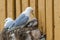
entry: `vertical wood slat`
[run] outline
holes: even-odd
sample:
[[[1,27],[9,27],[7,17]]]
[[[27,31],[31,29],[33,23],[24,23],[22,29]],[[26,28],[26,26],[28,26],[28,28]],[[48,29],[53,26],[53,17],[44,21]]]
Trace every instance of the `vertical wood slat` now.
[[[38,25],[41,31],[43,31],[44,34],[45,32],[45,0],[38,0],[38,20],[39,24]]]
[[[36,8],[35,5],[35,0],[30,0],[30,5],[33,9],[34,16],[36,16],[35,13]]]
[[[51,20],[53,20],[52,16],[53,18],[52,13],[53,15],[52,10],[52,0],[46,0],[46,36],[47,36],[46,40],[53,40],[53,21]]]
[[[34,18],[34,17],[39,18],[37,17],[38,16],[38,3],[37,2],[38,2],[38,0],[30,0],[30,7],[32,7],[33,8],[33,14],[31,14],[30,19]],[[34,14],[34,15],[33,15]]]
[[[22,11],[24,11],[28,6],[28,1],[30,0],[22,0]]]
[[[54,35],[55,39],[53,40],[60,40],[60,0],[54,0],[54,24],[55,22],[54,26],[55,24]]]
[[[16,17],[18,17],[22,11],[22,0],[16,0]]]
[[[13,18],[14,20],[14,0],[7,0],[7,17]]]
[[[6,3],[6,0],[0,0],[0,32],[2,30],[4,25],[4,21],[6,17],[6,5],[5,7]]]

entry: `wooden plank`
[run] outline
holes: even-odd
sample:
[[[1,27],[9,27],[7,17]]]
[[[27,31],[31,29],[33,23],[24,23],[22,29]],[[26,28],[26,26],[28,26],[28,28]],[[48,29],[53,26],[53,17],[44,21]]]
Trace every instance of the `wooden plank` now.
[[[14,19],[14,0],[7,0],[7,17],[10,17]]]
[[[24,11],[28,6],[28,0],[22,0],[22,11]]]
[[[30,0],[30,5],[33,9],[34,11],[33,12],[35,17],[37,16],[35,15],[36,13],[35,14],[36,10],[35,0]]]
[[[53,40],[53,14],[52,11],[53,13],[52,8],[52,0],[46,0],[46,40]]]
[[[16,17],[18,17],[22,11],[22,0],[16,0]]]
[[[39,25],[38,26],[41,30],[41,32],[42,30],[44,34],[45,32],[45,23],[46,25],[45,20],[45,0],[38,0],[38,19]]]
[[[6,3],[5,5],[6,0],[0,0],[0,31],[3,29],[5,17],[6,17],[6,5],[5,7]]]
[[[59,36],[60,32],[60,0],[54,0],[54,19],[55,27],[54,32],[55,40],[60,40],[60,34]]]

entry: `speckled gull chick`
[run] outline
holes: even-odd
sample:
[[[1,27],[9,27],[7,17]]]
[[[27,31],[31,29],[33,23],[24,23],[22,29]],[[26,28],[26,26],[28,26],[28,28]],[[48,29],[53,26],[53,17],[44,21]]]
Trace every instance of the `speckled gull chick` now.
[[[37,18],[34,18],[30,20],[26,26],[27,27],[36,27],[38,23],[37,20]]]

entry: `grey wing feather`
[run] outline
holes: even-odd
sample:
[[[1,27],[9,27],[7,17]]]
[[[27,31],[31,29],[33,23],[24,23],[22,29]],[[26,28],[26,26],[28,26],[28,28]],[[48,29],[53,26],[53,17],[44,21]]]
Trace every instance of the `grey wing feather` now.
[[[13,21],[9,27],[9,29],[13,27],[14,27],[15,23]]]
[[[27,16],[26,16],[21,20],[22,26],[24,23],[25,25],[28,20],[30,18]]]
[[[27,20],[28,22],[29,17],[25,16],[23,18],[16,20],[15,25],[17,26],[21,25],[26,24]]]
[[[15,22],[17,22],[26,16],[23,14],[22,14],[17,17],[19,18],[16,18]]]
[[[21,21],[23,17],[26,17],[24,16],[26,15],[22,14],[17,18],[16,18],[15,22],[14,20],[15,24],[16,24],[20,23],[20,19]]]
[[[26,15],[22,14],[17,18],[16,19],[12,24],[11,22],[11,26],[10,24],[9,29],[13,27],[14,27],[24,24],[27,20],[26,21],[24,20],[29,18],[24,16]]]

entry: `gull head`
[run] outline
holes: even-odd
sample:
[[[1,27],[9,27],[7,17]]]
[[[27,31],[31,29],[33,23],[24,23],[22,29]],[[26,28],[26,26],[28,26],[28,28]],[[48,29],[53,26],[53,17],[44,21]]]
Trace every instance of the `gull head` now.
[[[31,7],[27,7],[24,12],[25,12],[26,15],[30,15],[31,12],[33,15],[32,11],[33,13],[33,8]]]
[[[31,11],[29,12],[33,11],[33,8],[32,7],[28,7],[24,10],[29,11]]]
[[[11,21],[12,21],[14,20],[10,18],[6,18],[4,22]]]

